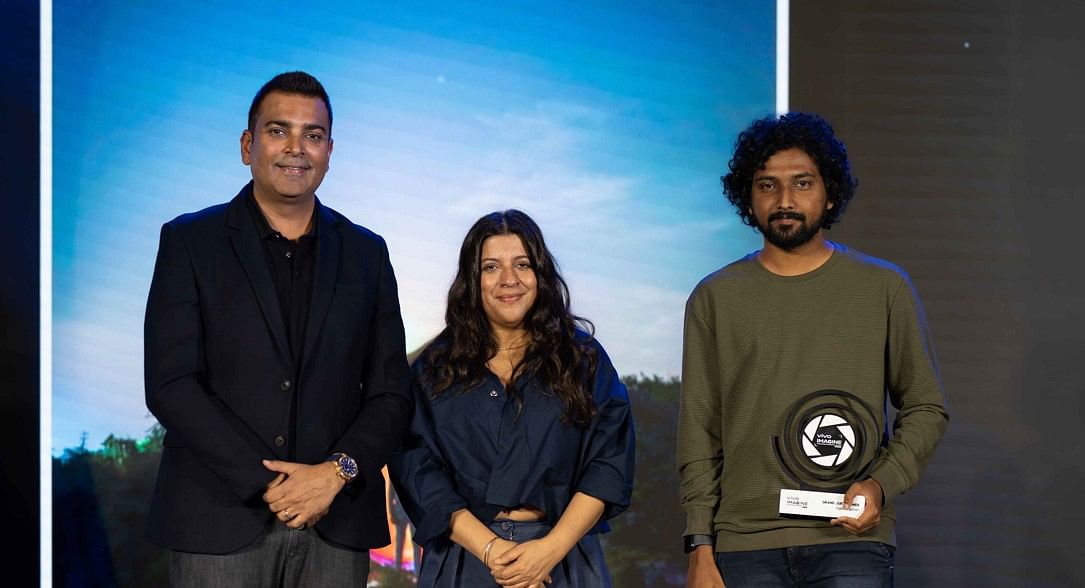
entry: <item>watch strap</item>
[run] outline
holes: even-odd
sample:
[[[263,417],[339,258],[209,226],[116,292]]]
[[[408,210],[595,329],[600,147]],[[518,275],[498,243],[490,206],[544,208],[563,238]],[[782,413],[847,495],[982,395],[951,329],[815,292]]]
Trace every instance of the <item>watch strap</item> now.
[[[714,536],[707,534],[692,534],[683,536],[683,548],[685,553],[691,553],[699,545],[714,545]]]

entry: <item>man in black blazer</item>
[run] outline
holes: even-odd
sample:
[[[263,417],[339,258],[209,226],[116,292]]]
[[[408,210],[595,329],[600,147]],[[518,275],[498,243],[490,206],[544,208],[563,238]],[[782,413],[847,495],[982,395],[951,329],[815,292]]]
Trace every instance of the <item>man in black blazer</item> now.
[[[251,168],[253,180],[230,202],[176,218],[163,226],[145,320],[146,405],[167,430],[148,526],[149,540],[171,549],[170,582],[179,586],[365,586],[369,567],[368,548],[389,544],[384,480],[380,470],[399,440],[411,409],[404,336],[395,280],[384,239],[321,204],[315,196],[332,154],[330,101],[322,85],[309,74],[294,72],[277,75],[255,95],[241,142],[242,161]]]

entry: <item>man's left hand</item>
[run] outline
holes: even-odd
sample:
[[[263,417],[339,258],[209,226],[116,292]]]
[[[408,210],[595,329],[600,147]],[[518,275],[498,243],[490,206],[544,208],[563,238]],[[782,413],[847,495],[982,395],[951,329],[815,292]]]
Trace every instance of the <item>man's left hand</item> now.
[[[845,494],[843,501],[845,505],[851,505],[856,497],[860,495],[865,496],[865,504],[863,512],[858,518],[848,517],[840,517],[830,521],[832,525],[841,527],[853,534],[858,535],[870,530],[877,526],[880,521],[881,508],[884,500],[884,493],[880,483],[871,478],[855,483],[850,486]]]
[[[291,528],[301,528],[314,524],[326,515],[334,498],[346,483],[336,472],[333,464],[329,462],[312,465],[264,459],[263,464],[268,470],[287,476],[281,483],[268,488],[262,497],[276,518]]]

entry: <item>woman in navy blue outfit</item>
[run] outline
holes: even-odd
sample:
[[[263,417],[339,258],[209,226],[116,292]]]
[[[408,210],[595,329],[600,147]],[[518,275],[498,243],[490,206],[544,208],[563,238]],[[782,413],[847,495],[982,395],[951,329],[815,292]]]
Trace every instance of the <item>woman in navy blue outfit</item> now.
[[[633,481],[634,433],[627,393],[605,352],[590,333],[591,323],[570,313],[568,291],[537,225],[524,212],[511,210],[484,215],[469,231],[460,250],[458,272],[448,294],[445,329],[422,353],[413,366],[414,411],[408,436],[390,464],[391,477],[424,549],[418,587],[506,586],[511,588],[562,587],[610,587],[597,533],[609,531],[606,521],[628,508]]]

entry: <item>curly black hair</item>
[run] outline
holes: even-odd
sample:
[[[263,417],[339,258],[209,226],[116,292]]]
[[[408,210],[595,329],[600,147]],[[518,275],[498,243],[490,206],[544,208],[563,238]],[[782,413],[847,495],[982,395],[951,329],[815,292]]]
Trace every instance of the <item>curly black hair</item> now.
[[[524,318],[524,326],[531,335],[523,360],[515,368],[506,391],[516,402],[518,416],[523,407],[521,392],[515,385],[520,374],[534,375],[551,388],[564,405],[562,421],[584,427],[597,414],[590,388],[585,385],[596,373],[599,357],[592,343],[592,322],[571,313],[568,288],[537,224],[526,213],[513,209],[488,214],[479,219],[468,232],[461,247],[457,274],[449,290],[446,311],[446,327],[423,353],[422,384],[431,388],[434,398],[455,385],[462,384],[464,390],[472,389],[483,380],[487,362],[497,353],[498,345],[482,306],[480,259],[485,240],[494,235],[515,235],[521,238],[537,280],[537,299]]]
[[[751,211],[751,192],[755,173],[764,167],[766,161],[777,152],[793,148],[801,149],[813,159],[825,184],[828,200],[834,204],[825,213],[821,227],[828,228],[838,220],[853,197],[858,183],[851,173],[846,148],[835,136],[831,125],[818,115],[798,112],[756,120],[738,136],[733,157],[728,164],[730,172],[721,178],[724,194],[735,207],[742,221],[749,226],[756,227],[756,221]]]

